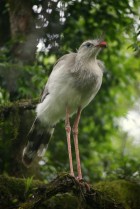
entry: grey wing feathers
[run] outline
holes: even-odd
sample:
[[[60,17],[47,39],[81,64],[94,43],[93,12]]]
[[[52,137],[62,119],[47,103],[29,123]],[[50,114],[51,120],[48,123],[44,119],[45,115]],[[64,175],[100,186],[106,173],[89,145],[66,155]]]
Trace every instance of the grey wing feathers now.
[[[61,62],[62,61],[63,61],[67,58],[68,54],[66,54],[64,55],[57,60],[54,65],[54,69],[56,69],[56,65],[57,67]]]
[[[71,66],[72,66],[74,62],[76,57],[76,53],[68,53],[70,54],[65,54],[65,55],[58,59],[54,65],[52,72],[55,70],[60,69],[60,66],[66,63],[67,63],[67,66],[71,68]],[[42,103],[43,101],[49,93],[48,87],[49,79],[48,80],[42,93],[41,100]]]
[[[68,53],[70,54],[66,54],[57,60],[54,66],[53,70],[54,70],[58,69],[61,65],[67,63],[68,66],[74,63],[76,56],[77,53]]]
[[[48,80],[43,91],[41,96],[41,100],[39,101],[43,102],[46,97],[49,93],[48,89],[48,85],[49,79]],[[67,55],[62,56],[60,59],[57,60],[52,71],[56,70],[59,66],[60,65],[62,64],[61,61],[64,61]]]
[[[48,88],[48,82],[47,82],[41,96],[41,100],[39,101],[43,102],[46,97],[49,93]]]

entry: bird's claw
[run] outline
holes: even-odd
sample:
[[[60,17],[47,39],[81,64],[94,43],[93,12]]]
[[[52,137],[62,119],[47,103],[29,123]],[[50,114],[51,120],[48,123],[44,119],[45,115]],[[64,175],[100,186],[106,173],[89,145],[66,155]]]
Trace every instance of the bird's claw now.
[[[86,182],[85,181],[84,179],[80,178],[78,176],[75,178],[76,180],[80,185],[81,186],[85,188],[87,192],[88,191],[89,192],[91,188],[90,189],[90,185]]]

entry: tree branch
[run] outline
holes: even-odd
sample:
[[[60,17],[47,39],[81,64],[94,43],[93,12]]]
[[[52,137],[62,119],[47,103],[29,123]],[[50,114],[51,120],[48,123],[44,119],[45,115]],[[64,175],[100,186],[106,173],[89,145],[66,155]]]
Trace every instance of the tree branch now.
[[[0,114],[6,114],[10,112],[14,111],[18,109],[20,111],[30,110],[35,109],[36,106],[39,100],[37,97],[36,99],[30,100],[31,99],[25,100],[21,100],[11,103],[10,102],[4,105],[1,105],[0,108]]]
[[[0,191],[0,200],[1,204],[0,208],[12,208],[33,209],[37,208],[39,209],[43,208],[50,209],[58,208],[67,209],[107,209],[125,209],[124,204],[125,200],[119,201],[121,202],[117,201],[113,196],[113,189],[112,192],[112,197],[102,191],[94,188],[91,184],[89,189],[87,189],[87,183],[83,181],[79,183],[76,179],[68,174],[61,174],[51,182],[47,184],[37,181],[33,181],[32,178],[24,179],[11,178],[7,177],[0,176],[0,186],[1,184]],[[108,187],[111,189],[109,182],[108,183]],[[104,190],[105,186],[101,189]],[[138,189],[138,184],[137,187]]]

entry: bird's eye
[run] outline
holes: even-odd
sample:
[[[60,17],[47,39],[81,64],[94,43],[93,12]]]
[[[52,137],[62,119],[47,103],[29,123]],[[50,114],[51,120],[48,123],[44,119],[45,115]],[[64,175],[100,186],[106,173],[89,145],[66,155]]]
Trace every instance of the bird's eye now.
[[[88,48],[93,46],[93,44],[88,42],[88,43],[85,44],[86,48],[87,46]]]

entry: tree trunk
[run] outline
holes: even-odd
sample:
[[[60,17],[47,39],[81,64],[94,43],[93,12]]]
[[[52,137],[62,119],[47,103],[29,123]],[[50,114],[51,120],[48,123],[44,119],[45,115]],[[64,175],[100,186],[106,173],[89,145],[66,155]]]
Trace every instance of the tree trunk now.
[[[1,87],[7,90],[10,96],[10,100],[13,101],[21,97],[18,94],[18,83],[19,79],[23,73],[24,67],[28,65],[33,65],[36,55],[36,49],[38,41],[40,35],[35,26],[36,18],[33,13],[32,6],[32,1],[28,0],[9,0],[5,1],[2,1],[2,12],[0,9],[1,19],[0,24],[0,28],[2,32],[0,36],[1,40],[0,39],[0,44],[2,56],[3,59],[0,61],[4,64],[0,67],[0,80],[2,80]]]
[[[35,54],[37,42],[38,35],[36,30],[35,27],[35,21],[33,15],[32,6],[32,2],[27,0],[9,0],[9,10],[10,22],[11,36],[11,40],[12,38],[14,44],[13,45],[11,53],[13,57],[13,60],[20,62],[22,62],[24,64],[28,64],[33,63],[33,62],[35,59]]]
[[[2,106],[0,108],[0,138],[1,142],[0,157],[0,173],[6,172],[10,175],[18,177],[28,176],[33,175],[38,178],[40,178],[39,170],[38,168],[38,164],[36,161],[33,165],[31,169],[26,169],[23,165],[21,160],[23,147],[24,147],[27,139],[27,135],[30,128],[34,119],[34,115],[32,111],[35,107],[38,100],[39,99],[37,99],[32,101],[30,100],[26,100],[18,101],[14,103],[9,103],[8,105]]]
[[[10,37],[10,30],[9,15],[8,10],[6,8],[6,4],[4,0],[1,0],[0,5],[0,47],[3,47],[9,39]]]

